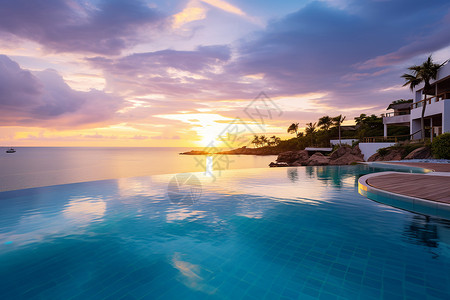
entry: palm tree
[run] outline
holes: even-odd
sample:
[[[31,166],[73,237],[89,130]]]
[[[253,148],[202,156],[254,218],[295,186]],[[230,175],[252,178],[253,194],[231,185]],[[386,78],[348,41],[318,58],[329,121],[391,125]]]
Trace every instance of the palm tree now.
[[[317,124],[320,128],[326,131],[328,131],[333,124],[333,119],[328,116],[324,116],[320,118]]]
[[[281,138],[279,137],[275,137],[275,138],[274,142],[276,146],[280,144],[281,142]]]
[[[299,123],[293,123],[288,127],[287,132],[291,134],[294,133],[295,133],[297,138],[298,134],[298,129]]]
[[[313,144],[313,137],[316,130],[316,123],[313,123],[311,122],[306,124],[308,126],[305,129],[305,131],[306,135],[310,135],[311,139],[311,147]]]
[[[333,118],[334,125],[338,127],[339,141],[340,146],[341,144],[341,125],[344,120],[345,120],[346,116],[342,116],[342,114]]]
[[[421,139],[424,140],[425,139],[424,120],[425,111],[427,102],[426,99],[426,95],[434,95],[435,93],[431,88],[430,80],[435,80],[437,77],[437,72],[448,60],[441,64],[437,64],[433,62],[431,54],[424,63],[418,66],[414,65],[408,68],[409,71],[411,71],[411,74],[404,73],[401,77],[405,79],[406,81],[403,86],[409,85],[412,92],[415,87],[424,82],[424,87],[422,92],[425,96],[425,100],[422,105],[421,122]]]
[[[278,136],[277,138],[274,134],[274,136],[270,137],[269,142],[268,141],[269,146],[275,146],[279,144],[281,140]]]
[[[259,137],[256,135],[254,135],[254,138],[251,143],[255,145],[255,147],[258,147],[260,143]]]
[[[367,115],[365,114],[361,114],[359,115],[361,116],[357,117],[354,118],[356,125],[361,125],[365,122],[364,121],[367,117]]]
[[[268,144],[268,139],[265,135],[261,135],[259,139],[261,144],[263,147],[267,144]]]

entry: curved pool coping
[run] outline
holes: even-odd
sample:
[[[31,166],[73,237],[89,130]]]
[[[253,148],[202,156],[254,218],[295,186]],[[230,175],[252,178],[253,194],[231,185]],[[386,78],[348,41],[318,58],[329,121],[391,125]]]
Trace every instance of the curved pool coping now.
[[[412,166],[397,164],[391,164],[387,162],[360,162],[360,164],[364,164],[372,167],[379,168],[386,168],[392,170],[399,169],[397,170],[401,170],[422,171],[419,173],[430,173],[435,172],[435,170],[416,166]]]
[[[404,195],[390,192],[371,186],[366,182],[369,178],[386,174],[398,174],[399,172],[388,171],[386,172],[373,173],[362,176],[358,179],[358,193],[366,197],[371,200],[387,205],[404,210],[416,213],[450,220],[450,204],[443,203]],[[433,170],[429,169],[421,168],[427,173],[423,176],[432,175],[439,175],[434,173]],[[389,167],[388,162],[382,165]]]

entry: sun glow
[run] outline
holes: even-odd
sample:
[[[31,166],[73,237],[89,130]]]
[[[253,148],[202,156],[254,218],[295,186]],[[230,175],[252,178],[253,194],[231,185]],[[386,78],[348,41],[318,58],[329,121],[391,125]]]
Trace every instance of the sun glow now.
[[[158,115],[155,117],[166,118],[164,119],[176,120],[192,125],[192,130],[196,132],[197,136],[195,142],[198,146],[203,147],[214,145],[215,147],[219,147],[224,146],[220,139],[220,135],[225,129],[229,122],[231,122],[233,119],[216,114],[202,113],[184,113],[182,114]]]

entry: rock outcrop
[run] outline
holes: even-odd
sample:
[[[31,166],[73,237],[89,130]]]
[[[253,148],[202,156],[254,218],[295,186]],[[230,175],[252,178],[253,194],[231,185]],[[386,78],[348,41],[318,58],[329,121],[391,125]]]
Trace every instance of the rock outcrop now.
[[[358,145],[353,148],[347,147],[341,147],[334,151],[330,156],[330,160],[329,164],[332,165],[348,165],[364,161],[363,155],[360,150]]]
[[[248,148],[244,146],[244,147],[239,148],[231,150],[219,152],[212,152],[204,151],[192,150],[187,152],[179,153],[182,155],[207,155],[214,154],[237,155],[277,155],[283,152],[283,151],[275,147],[270,147],[252,148]]]
[[[360,145],[356,145],[356,146],[352,148],[351,154],[358,156],[359,156],[363,159],[364,159],[364,155],[363,155],[359,146]]]
[[[307,165],[310,166],[319,166],[328,165],[330,161],[330,157],[322,155],[324,154],[317,152],[311,156],[307,161]]]
[[[278,163],[282,162],[290,164],[302,165],[306,165],[306,163],[309,157],[308,152],[309,151],[303,150],[299,150],[297,151],[290,151],[284,152],[279,154],[276,160]]]
[[[347,146],[340,147],[328,156],[326,156],[321,153],[317,152],[311,156],[308,155],[308,151],[304,150],[294,151],[290,151],[284,152],[279,154],[277,160],[268,166],[274,167],[291,166],[312,166],[335,165],[348,165],[364,161],[362,153],[358,146],[352,148]]]
[[[401,160],[403,156],[404,152],[404,149],[398,148],[400,149],[393,149],[392,148],[385,150],[388,152],[385,154],[383,153],[381,154],[378,152],[372,155],[368,160],[369,162],[378,161],[390,161]]]
[[[333,160],[334,160],[348,153],[351,153],[352,149],[351,147],[343,146],[341,146],[330,154],[330,159]]]
[[[421,147],[419,148],[418,148],[409,153],[404,159],[406,160],[415,159],[428,159],[432,158],[432,156],[431,149],[427,147]]]
[[[244,147],[239,148],[227,151],[218,152],[217,154],[236,155],[277,155],[283,152],[281,150],[274,147],[270,147],[252,148],[248,148],[244,146]]]
[[[178,154],[183,155],[209,155],[210,153],[205,151],[191,150],[191,151],[180,153]]]
[[[269,167],[284,167],[291,166],[285,162],[271,162],[269,165]]]

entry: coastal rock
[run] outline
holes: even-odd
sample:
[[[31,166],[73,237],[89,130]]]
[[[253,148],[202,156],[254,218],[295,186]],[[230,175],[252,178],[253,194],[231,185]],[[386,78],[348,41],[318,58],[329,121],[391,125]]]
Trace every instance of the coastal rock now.
[[[352,148],[351,154],[361,157],[363,159],[364,159],[364,155],[363,155],[359,146],[360,145],[356,145],[356,146]]]
[[[379,161],[381,160],[381,156],[377,153],[375,153],[369,157],[367,161],[370,162]]]
[[[405,160],[414,159],[427,159],[432,158],[432,156],[430,148],[426,147],[421,147],[414,150],[410,153],[404,158]]]
[[[270,147],[252,148],[248,148],[244,146],[244,147],[239,148],[227,151],[218,152],[218,154],[237,155],[278,155],[281,151],[275,147]]]
[[[300,164],[307,161],[309,157],[308,152],[305,150],[301,150],[297,151],[291,151],[283,152],[279,154],[276,160],[278,162],[284,162],[290,164],[296,162]]]
[[[342,146],[334,151],[330,156],[330,159],[329,164],[332,165],[349,165],[353,163],[360,162],[364,161],[364,158],[358,145],[353,148],[346,146]]]
[[[351,153],[345,153],[344,155],[336,159],[332,160],[330,160],[329,164],[332,165],[350,165],[357,162],[363,162],[364,160],[361,156],[355,155]]]
[[[204,151],[192,150],[188,152],[178,153],[181,155],[207,155],[211,153]]]
[[[330,158],[332,160],[338,159],[338,158],[343,156],[352,152],[352,148],[344,146],[342,146],[340,147],[331,153]]]
[[[279,162],[281,163],[275,162],[271,162],[269,165],[269,167],[286,167],[290,165],[284,162]]]
[[[328,165],[330,160],[330,157],[325,156],[322,154],[318,152],[317,152],[314,154],[308,159],[307,164],[309,166],[319,166]]]
[[[383,156],[378,153],[373,154],[368,160],[369,162],[376,161],[386,161],[401,160],[403,155],[404,151],[403,149],[388,149],[386,154],[384,155]]]

